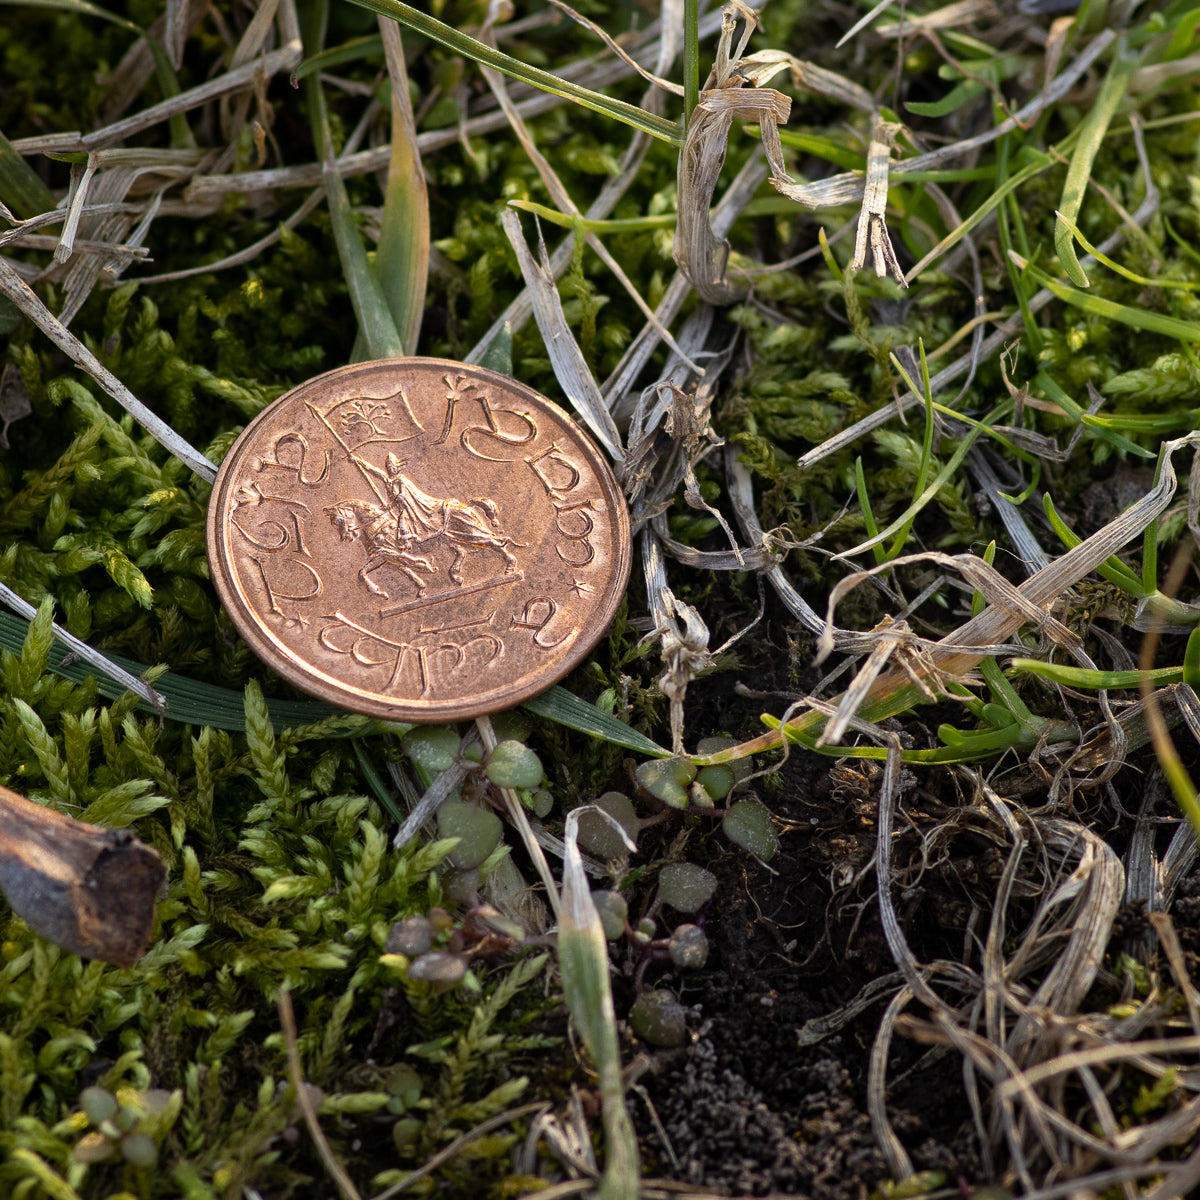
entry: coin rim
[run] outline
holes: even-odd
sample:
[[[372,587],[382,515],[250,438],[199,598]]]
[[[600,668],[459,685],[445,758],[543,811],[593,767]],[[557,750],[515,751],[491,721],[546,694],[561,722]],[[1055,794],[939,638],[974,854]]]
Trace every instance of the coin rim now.
[[[214,584],[224,608],[241,637],[263,663],[300,690],[345,710],[392,721],[431,723],[467,719],[510,709],[547,690],[580,664],[606,634],[626,590],[633,562],[630,521],[625,498],[608,461],[587,430],[564,408],[519,381],[485,367],[439,358],[415,356],[363,362],[336,368],[298,384],[269,404],[249,422],[222,460],[212,490],[206,518],[206,549]],[[319,392],[324,382],[382,367],[402,369],[416,365],[468,374],[505,389],[538,406],[546,407],[577,434],[616,517],[617,559],[602,603],[596,609],[595,626],[582,631],[548,681],[535,677],[525,686],[510,684],[488,703],[461,699],[450,701],[392,701],[362,694],[331,675],[318,671],[298,654],[287,652],[265,634],[257,614],[243,605],[224,534],[226,500],[243,448],[278,408],[300,396]]]

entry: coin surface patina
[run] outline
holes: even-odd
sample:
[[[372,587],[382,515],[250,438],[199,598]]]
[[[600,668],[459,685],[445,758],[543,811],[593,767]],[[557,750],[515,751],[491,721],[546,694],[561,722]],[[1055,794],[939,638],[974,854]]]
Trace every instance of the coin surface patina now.
[[[411,358],[364,363],[331,371],[292,389],[255,418],[227,454],[216,480],[208,515],[208,550],[218,594],[242,636],[263,660],[297,687],[347,709],[392,720],[427,721],[460,719],[509,708],[545,689],[578,664],[605,633],[627,584],[631,558],[629,520],[623,497],[601,452],[564,411],[529,388],[489,370],[441,359]]]

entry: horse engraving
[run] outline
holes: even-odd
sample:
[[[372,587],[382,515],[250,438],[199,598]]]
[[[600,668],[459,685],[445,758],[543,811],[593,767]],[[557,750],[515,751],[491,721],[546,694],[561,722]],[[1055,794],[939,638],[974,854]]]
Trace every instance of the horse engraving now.
[[[433,573],[436,567],[429,559],[411,552],[410,548],[415,538],[405,529],[397,514],[371,503],[353,500],[343,502],[324,510],[344,542],[361,539],[367,551],[367,560],[357,575],[371,593],[387,598],[389,594],[369,577],[370,573],[389,563],[396,564],[417,587],[417,597],[423,597],[427,584],[414,568]]]
[[[519,564],[509,547],[524,547],[502,531],[496,503],[485,497],[465,501],[452,497],[435,497],[421,490],[402,472],[406,462],[389,452],[384,470],[354,455],[354,461],[365,475],[379,479],[386,506],[360,501],[346,501],[325,510],[344,541],[362,540],[367,552],[367,560],[358,575],[372,593],[386,597],[387,593],[368,576],[386,563],[397,564],[417,586],[417,597],[423,596],[427,582],[416,573],[417,569],[433,574],[437,568],[428,558],[414,552],[415,548],[444,542],[455,554],[447,574],[458,587],[464,584],[461,568],[469,550],[490,550],[502,556],[505,576],[518,572]]]

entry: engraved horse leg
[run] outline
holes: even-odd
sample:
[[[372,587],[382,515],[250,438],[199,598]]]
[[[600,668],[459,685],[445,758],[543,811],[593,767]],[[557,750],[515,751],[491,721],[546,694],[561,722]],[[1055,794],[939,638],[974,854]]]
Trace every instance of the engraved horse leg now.
[[[506,546],[518,544],[508,537],[503,537],[497,539],[493,546],[503,555],[505,562],[505,566],[504,575],[510,575],[517,571],[519,564],[517,559],[509,551]]]
[[[405,561],[396,560],[402,571],[417,586],[417,599],[424,596],[426,589],[426,581],[405,563],[410,561],[414,567],[418,567],[432,574],[435,568],[431,561],[424,557],[410,554],[406,551],[401,558]]]
[[[390,594],[368,577],[369,573],[386,564],[390,559],[384,554],[375,553],[369,556],[365,564],[358,574],[360,581],[364,583],[370,592],[383,598],[387,599]]]

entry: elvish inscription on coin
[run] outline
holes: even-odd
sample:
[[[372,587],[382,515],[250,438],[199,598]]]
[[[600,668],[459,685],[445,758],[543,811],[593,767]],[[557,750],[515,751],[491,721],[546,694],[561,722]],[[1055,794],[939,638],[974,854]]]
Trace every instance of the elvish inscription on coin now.
[[[445,360],[412,358],[371,362],[334,370],[296,387],[257,416],[228,453],[215,483],[208,518],[208,553],[219,595],[239,631],[259,656],[294,685],[344,708],[394,720],[427,721],[458,719],[509,708],[552,685],[583,659],[609,626],[628,580],[631,553],[628,516],[622,495],[600,451],[565,412],[524,385],[482,368]]]

